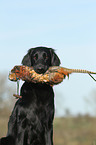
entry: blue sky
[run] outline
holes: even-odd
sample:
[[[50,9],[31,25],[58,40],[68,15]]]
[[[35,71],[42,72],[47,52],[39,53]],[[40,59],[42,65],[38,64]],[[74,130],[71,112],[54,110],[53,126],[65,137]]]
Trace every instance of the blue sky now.
[[[61,60],[61,65],[65,67],[72,68],[88,69],[89,70],[96,71],[96,0],[66,0],[68,1],[62,0],[47,0],[49,1],[41,0],[19,0],[15,1],[9,0],[10,1],[4,0],[0,2],[0,70],[1,72],[5,71],[9,72],[14,65],[20,64],[23,57],[26,53],[29,48],[39,46],[47,46],[56,49],[56,53],[57,53]],[[89,105],[85,104],[84,98],[92,98],[91,94],[96,88],[96,83],[88,75],[78,74],[71,74],[68,81],[68,79],[64,80],[64,82],[59,85],[54,87],[56,96],[56,104],[58,111],[59,109],[59,114],[64,114],[64,109],[69,108],[73,115],[79,113],[77,112],[85,113],[89,112],[90,114],[94,114],[94,109]]]

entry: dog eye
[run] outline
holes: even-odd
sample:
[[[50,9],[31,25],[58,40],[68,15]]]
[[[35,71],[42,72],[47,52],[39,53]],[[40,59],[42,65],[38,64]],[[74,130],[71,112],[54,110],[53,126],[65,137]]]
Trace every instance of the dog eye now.
[[[33,56],[34,60],[37,60],[38,58],[38,54],[36,54]]]
[[[43,53],[43,58],[46,59],[49,57],[45,54],[47,53]]]

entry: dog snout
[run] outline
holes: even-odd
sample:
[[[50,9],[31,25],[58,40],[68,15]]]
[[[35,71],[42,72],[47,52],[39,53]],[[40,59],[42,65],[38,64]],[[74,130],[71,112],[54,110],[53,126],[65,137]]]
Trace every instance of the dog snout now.
[[[42,74],[46,72],[44,71],[46,71],[44,66],[42,65],[38,65],[40,66],[35,66],[34,69],[37,73]]]

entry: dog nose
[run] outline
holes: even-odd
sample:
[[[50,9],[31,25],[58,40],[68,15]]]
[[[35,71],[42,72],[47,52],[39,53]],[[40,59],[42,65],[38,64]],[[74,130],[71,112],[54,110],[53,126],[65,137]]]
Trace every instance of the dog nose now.
[[[40,67],[42,66],[38,67],[37,71],[39,72],[37,73],[44,73],[44,67]]]

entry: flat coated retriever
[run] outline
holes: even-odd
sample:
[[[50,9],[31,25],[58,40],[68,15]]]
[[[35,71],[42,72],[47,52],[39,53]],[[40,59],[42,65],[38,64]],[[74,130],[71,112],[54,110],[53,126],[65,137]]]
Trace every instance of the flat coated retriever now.
[[[50,85],[44,84],[36,84],[28,82],[24,82],[24,83],[21,88],[21,93],[22,99],[18,99],[13,110],[9,120],[8,127],[8,131],[7,136],[0,139],[0,145],[53,145],[53,129],[54,109],[54,94],[53,89]],[[52,48],[42,47],[37,47],[35,48],[30,48],[28,52],[24,57],[22,61],[22,65],[32,66],[37,73],[45,73],[51,65],[52,66],[58,66],[60,65],[60,61],[58,57]]]

